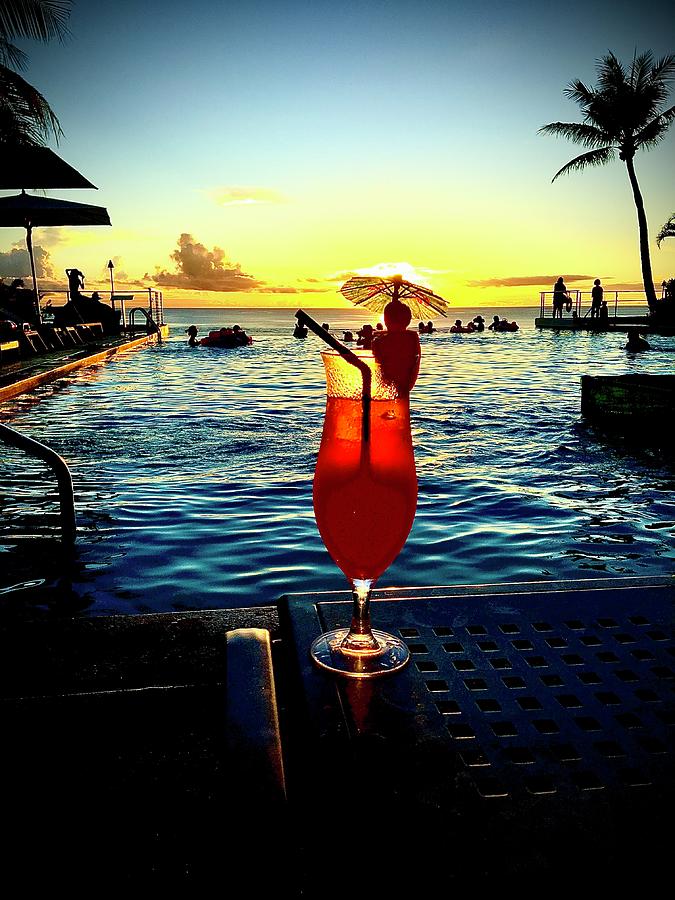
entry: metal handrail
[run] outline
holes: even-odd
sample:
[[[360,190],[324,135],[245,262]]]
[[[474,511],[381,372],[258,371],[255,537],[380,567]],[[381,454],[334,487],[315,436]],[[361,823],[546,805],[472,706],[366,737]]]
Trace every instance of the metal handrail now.
[[[120,288],[116,286],[114,290],[93,288],[91,292],[96,292],[102,302],[109,302],[112,308],[115,309],[115,301],[119,299],[123,308],[124,300],[131,295],[147,295],[148,305],[148,310],[153,319],[160,325],[164,324],[163,292],[152,288],[138,287]],[[67,302],[70,298],[70,291],[66,289],[53,289],[39,292],[42,299],[56,295],[63,295]],[[91,288],[87,288],[88,293]]]
[[[9,445],[25,451],[30,455],[43,461],[50,467],[56,476],[59,494],[61,531],[62,541],[70,545],[74,544],[76,539],[76,519],[72,476],[65,460],[49,447],[12,429],[4,424],[0,424],[0,440]]]
[[[149,333],[157,333],[158,339],[158,343],[162,342],[161,330],[149,312],[143,307],[134,307],[129,311],[128,318],[128,329],[133,332],[135,328],[135,314],[140,311],[146,317],[146,321]],[[150,326],[152,326],[152,332],[150,330]]]
[[[604,290],[604,299],[610,302],[613,294],[614,308],[614,317],[616,318],[618,314],[619,300],[621,299],[625,304],[638,305],[638,298],[645,298],[644,291],[635,290],[635,291]],[[571,296],[575,294],[574,303],[578,314],[581,315],[584,302],[584,294],[590,299],[591,295],[591,291],[583,291],[576,289],[572,289],[567,292]],[[546,303],[546,298],[552,298],[554,291],[540,291],[540,314],[542,318],[545,317]],[[625,297],[630,294],[637,295],[637,297]]]

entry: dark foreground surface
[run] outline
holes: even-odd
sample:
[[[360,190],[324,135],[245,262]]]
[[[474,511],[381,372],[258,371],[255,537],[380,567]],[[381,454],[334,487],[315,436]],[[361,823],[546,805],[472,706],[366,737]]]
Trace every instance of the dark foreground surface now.
[[[99,894],[110,888],[217,890],[225,895],[334,897],[414,890],[417,895],[460,888],[601,889],[654,886],[669,872],[674,785],[675,653],[672,579],[648,578],[380,592],[373,614],[376,624],[403,635],[413,655],[407,668],[391,678],[343,682],[313,668],[306,649],[319,631],[344,623],[350,609],[343,593],[284,597],[277,608],[3,623],[0,632],[3,738],[3,873],[8,882],[18,879],[24,890],[58,888]],[[255,752],[267,739],[255,716],[268,705],[267,686],[233,649],[225,634],[249,626],[270,629],[286,781],[278,788]]]

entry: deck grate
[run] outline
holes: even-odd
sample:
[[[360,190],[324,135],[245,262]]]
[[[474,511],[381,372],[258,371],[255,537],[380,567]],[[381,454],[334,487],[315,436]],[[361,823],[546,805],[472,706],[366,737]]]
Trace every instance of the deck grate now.
[[[416,670],[438,676],[424,679],[427,702],[435,715],[445,722],[444,733],[480,796],[490,800],[524,792],[533,796],[599,791],[610,785],[633,789],[652,784],[675,760],[673,729],[675,725],[675,646],[671,637],[644,614],[635,612],[629,615],[539,620],[529,623],[524,618],[431,625],[398,629],[403,638],[408,636]]]

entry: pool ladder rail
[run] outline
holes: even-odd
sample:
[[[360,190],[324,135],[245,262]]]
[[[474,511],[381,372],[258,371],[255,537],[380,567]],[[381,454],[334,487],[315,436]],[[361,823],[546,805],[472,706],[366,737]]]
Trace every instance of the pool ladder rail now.
[[[76,520],[73,485],[71,473],[65,460],[49,447],[5,425],[0,423],[0,441],[24,451],[31,456],[41,460],[50,467],[57,479],[60,509],[60,521],[61,539],[64,544],[70,546],[74,545],[76,538]]]

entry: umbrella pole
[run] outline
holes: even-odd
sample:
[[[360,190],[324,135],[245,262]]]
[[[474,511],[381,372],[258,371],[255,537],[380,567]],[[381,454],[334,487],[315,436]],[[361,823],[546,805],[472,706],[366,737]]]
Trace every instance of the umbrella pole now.
[[[36,274],[33,250],[32,237],[32,226],[29,222],[26,226],[26,242],[30,261],[35,299],[35,305],[38,323],[42,323]]]

